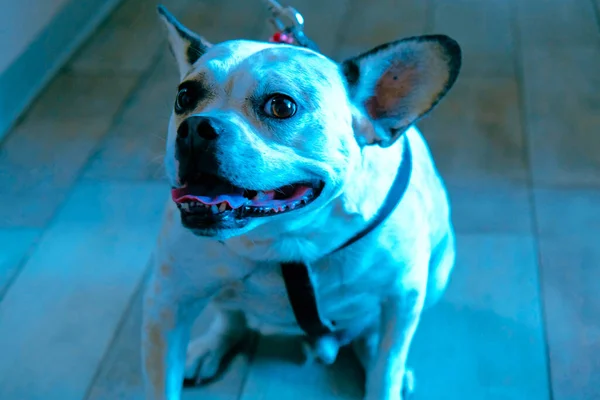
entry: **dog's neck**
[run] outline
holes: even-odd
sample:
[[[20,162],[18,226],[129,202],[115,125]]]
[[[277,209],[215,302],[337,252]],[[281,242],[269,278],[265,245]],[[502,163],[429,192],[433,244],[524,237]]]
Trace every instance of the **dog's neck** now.
[[[377,146],[364,147],[349,170],[345,185],[341,193],[319,210],[298,220],[275,226],[268,224],[259,227],[246,234],[227,240],[225,245],[236,253],[248,258],[259,261],[268,261],[285,262],[289,261],[312,262],[330,253],[365,228],[380,208],[393,182],[401,162],[403,150],[403,140],[398,140],[393,146],[384,149]]]

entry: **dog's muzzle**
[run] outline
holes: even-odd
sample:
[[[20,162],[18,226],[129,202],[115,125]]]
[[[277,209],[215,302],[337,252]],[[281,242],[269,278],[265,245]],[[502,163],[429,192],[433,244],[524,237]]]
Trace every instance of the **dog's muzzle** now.
[[[193,181],[199,174],[217,174],[219,165],[216,157],[217,143],[222,129],[216,119],[203,116],[191,116],[182,122],[177,130],[176,147],[176,158],[179,164],[179,180],[183,183]]]
[[[173,200],[181,211],[183,225],[193,230],[217,230],[239,228],[245,225],[249,219],[277,215],[305,207],[319,196],[325,184],[316,178],[300,182],[291,182],[287,185],[269,190],[241,187],[232,184],[220,170],[217,154],[217,147],[223,128],[219,121],[213,118],[201,116],[192,116],[183,121],[177,130],[176,147],[176,158],[179,164],[178,176],[181,186],[172,190]]]

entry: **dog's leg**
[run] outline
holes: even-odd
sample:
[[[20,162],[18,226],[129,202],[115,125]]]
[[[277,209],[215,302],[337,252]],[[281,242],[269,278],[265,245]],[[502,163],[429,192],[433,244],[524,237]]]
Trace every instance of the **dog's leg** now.
[[[145,382],[146,400],[180,400],[183,380],[187,345],[192,324],[197,314],[198,304],[194,305],[180,302],[166,296],[166,292],[155,281],[150,284],[145,296],[144,303],[142,342],[143,369]]]
[[[380,334],[374,333],[378,338],[367,335],[363,338],[363,350],[361,351],[361,343],[357,343],[358,350],[357,354],[366,367],[367,382],[366,389],[366,400],[391,400],[406,399],[413,389],[414,382],[412,372],[406,368],[406,362],[410,346],[419,321],[425,295],[416,289],[402,295],[389,298],[382,304]]]
[[[188,348],[187,353],[185,372],[185,380],[191,381],[195,384],[202,384],[216,376],[223,359],[230,351],[244,339],[249,332],[245,316],[242,312],[236,311],[217,310],[216,315],[207,331],[201,336],[191,342]]]

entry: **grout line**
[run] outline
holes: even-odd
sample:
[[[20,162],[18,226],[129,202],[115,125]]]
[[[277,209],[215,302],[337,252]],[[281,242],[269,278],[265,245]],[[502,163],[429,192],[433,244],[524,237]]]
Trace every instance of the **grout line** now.
[[[102,368],[108,360],[109,355],[126,323],[128,318],[131,314],[138,296],[143,296],[143,291],[147,284],[151,274],[151,269],[150,267],[152,260],[151,256],[140,279],[135,287],[135,289],[123,312],[111,337],[92,377],[83,397],[83,400],[88,400],[96,383],[99,378],[102,371]],[[143,297],[142,299],[142,307],[143,305]]]
[[[18,279],[30,257],[37,248],[38,244],[42,241],[51,226],[55,224],[57,219],[61,212],[66,206],[76,187],[81,183],[85,183],[83,176],[92,156],[97,153],[99,146],[103,143],[106,136],[115,125],[123,113],[128,104],[130,104],[136,93],[147,77],[147,72],[139,74],[139,78],[126,95],[118,111],[113,115],[104,135],[98,139],[97,143],[93,146],[85,163],[84,162],[76,174],[69,188],[64,193],[64,197],[61,203],[55,209],[49,218],[47,222],[38,228],[41,232],[35,243],[16,269],[14,275],[5,288],[4,295],[8,292],[14,282]],[[159,57],[158,53],[155,57]]]
[[[254,331],[250,330],[249,335],[251,335],[249,340],[247,358],[247,363],[245,369],[245,373],[241,381],[236,399],[238,400],[242,399],[246,389],[246,385],[250,375],[250,372],[254,363],[255,358],[258,352],[259,343],[261,338],[261,335],[259,331]]]
[[[521,127],[525,161],[528,170],[527,183],[529,191],[529,204],[531,220],[531,233],[534,239],[534,243],[537,262],[537,276],[538,280],[537,285],[539,296],[539,310],[542,323],[542,332],[544,343],[547,382],[549,394],[549,400],[554,400],[554,390],[552,376],[552,368],[550,356],[549,339],[549,335],[546,314],[546,306],[544,300],[543,276],[538,217],[537,212],[534,189],[536,188],[532,166],[532,151],[529,133],[526,101],[525,92],[525,78],[523,66],[521,35],[518,14],[518,4],[512,1],[510,5],[511,11],[511,29],[513,40],[513,62],[515,77],[517,82],[518,94],[519,116]]]
[[[598,3],[597,3],[593,0],[588,0],[591,2],[592,10],[593,13],[596,21],[596,24],[600,35],[600,2]]]
[[[435,24],[435,18],[436,0],[424,0],[426,4],[426,13],[425,24],[424,28],[425,32],[424,33],[430,34],[434,34]]]
[[[341,16],[340,23],[335,33],[334,46],[331,59],[341,62],[337,59],[340,57],[340,48],[343,42],[344,33],[346,29],[347,22],[355,7],[352,7],[356,4],[351,0],[345,0],[345,5],[343,15]]]
[[[18,229],[36,231],[37,233],[35,238],[30,244],[27,249],[17,263],[13,273],[9,278],[4,286],[4,288],[0,288],[0,305],[11,287],[19,276],[25,265],[30,258],[36,249],[43,236],[45,229],[43,228],[7,228],[10,230],[14,230]]]

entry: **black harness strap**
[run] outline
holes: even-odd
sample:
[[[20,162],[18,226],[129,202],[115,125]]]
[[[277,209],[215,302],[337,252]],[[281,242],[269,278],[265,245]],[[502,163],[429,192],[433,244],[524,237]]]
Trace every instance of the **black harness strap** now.
[[[318,337],[332,332],[334,327],[333,323],[324,319],[319,311],[317,294],[315,288],[310,266],[304,263],[295,262],[281,264],[281,271],[289,299],[297,322],[303,331],[310,337]],[[406,191],[410,180],[412,168],[412,155],[408,139],[403,135],[403,151],[401,163],[393,183],[381,207],[376,215],[366,227],[336,249],[334,252],[346,248],[376,229],[394,210],[401,200]]]

